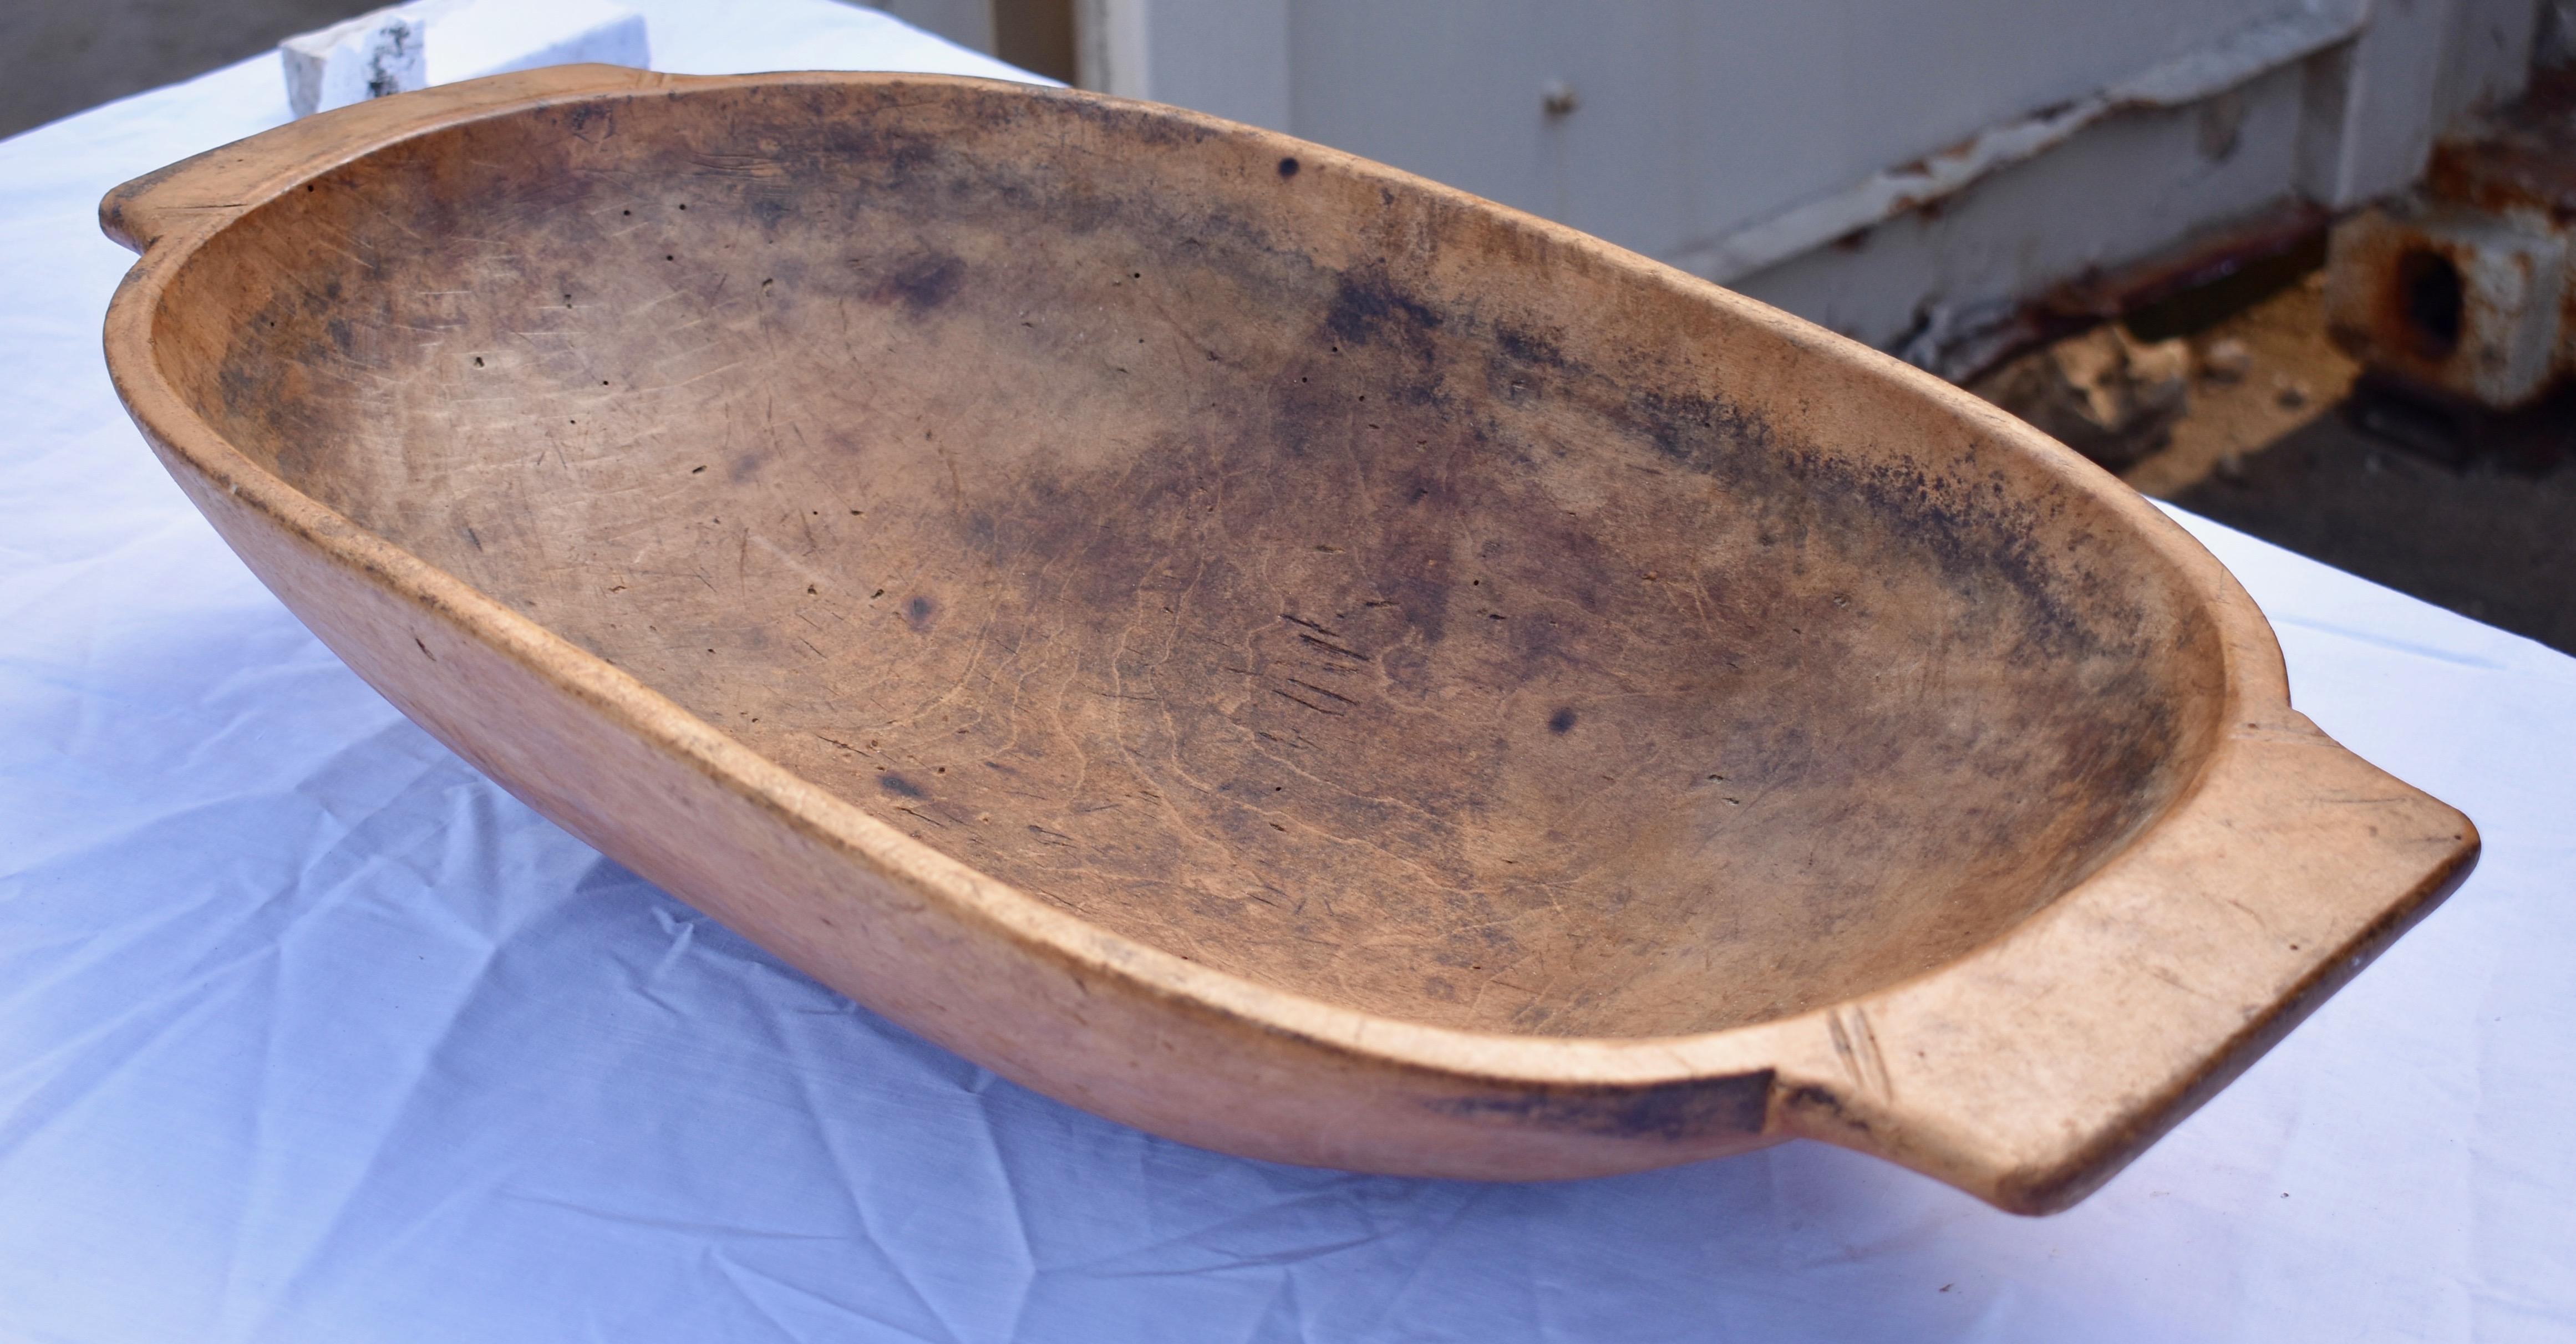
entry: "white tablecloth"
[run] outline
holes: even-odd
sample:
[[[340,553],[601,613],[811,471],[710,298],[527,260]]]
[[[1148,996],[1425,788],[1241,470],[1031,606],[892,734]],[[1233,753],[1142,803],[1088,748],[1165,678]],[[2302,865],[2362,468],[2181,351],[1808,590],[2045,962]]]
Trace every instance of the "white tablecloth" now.
[[[2471,883],[2262,1062],[2089,1202],[2055,1219],[2017,1220],[1880,1162],[1810,1145],[1632,1178],[1518,1187],[1400,1180],[1270,1166],[1168,1144],[1030,1095],[828,993],[534,817],[401,718],[311,639],[238,564],[151,459],[113,399],[98,352],[100,315],[129,258],[96,233],[94,203],[116,181],[283,119],[280,78],[264,58],[0,142],[0,1193],[0,1339],[42,1341],[1318,1340],[2517,1340],[2568,1339],[2576,1319],[2576,661],[2187,517],[2262,603],[2284,640],[2299,705],[2350,747],[2472,814],[2489,846]],[[664,69],[997,68],[873,14],[810,0],[691,6],[646,4]]]

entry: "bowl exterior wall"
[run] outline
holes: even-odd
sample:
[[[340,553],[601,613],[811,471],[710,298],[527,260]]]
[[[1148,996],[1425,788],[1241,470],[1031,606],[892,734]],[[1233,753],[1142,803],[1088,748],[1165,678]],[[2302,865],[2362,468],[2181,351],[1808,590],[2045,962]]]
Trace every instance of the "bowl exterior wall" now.
[[[696,759],[664,750],[623,716],[518,655],[472,634],[454,613],[411,601],[205,477],[156,441],[165,464],[229,544],[314,634],[406,715],[526,803],[614,859],[843,994],[1007,1078],[1072,1105],[1182,1142],[1263,1160],[1404,1175],[1470,1179],[1554,1179],[1615,1174],[1750,1151],[1786,1137],[1769,1131],[1769,1070],[1649,1086],[1551,1087],[1410,1069],[1182,998],[1152,994],[1130,979],[1095,975],[881,868]]]

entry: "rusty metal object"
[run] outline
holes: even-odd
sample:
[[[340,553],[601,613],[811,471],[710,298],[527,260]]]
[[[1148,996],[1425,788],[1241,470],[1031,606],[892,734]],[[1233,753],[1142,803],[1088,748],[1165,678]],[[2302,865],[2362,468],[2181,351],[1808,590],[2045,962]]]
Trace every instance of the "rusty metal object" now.
[[[1160,106],[984,81],[864,73],[691,78],[564,66],[353,105],[174,166],[111,193],[102,219],[142,254],[107,316],[107,359],[122,398],[183,489],[277,594],[391,701],[549,817],[833,986],[1012,1079],[1187,1142],[1280,1160],[1439,1176],[1533,1178],[1634,1171],[1805,1136],[1883,1155],[2021,1212],[2071,1204],[2218,1089],[2459,881],[2478,847],[2466,818],[2343,750],[2292,709],[2271,629],[2217,562],[2146,501],[2021,422],[1854,342],[1580,234],[1330,149]]]
[[[2312,203],[2295,199],[2246,217],[2198,230],[2164,249],[2129,264],[2081,276],[2044,294],[2032,307],[2061,330],[2072,324],[2117,319],[2130,320],[2145,339],[2158,339],[2196,329],[2295,282],[2322,263],[2331,214]]]
[[[2334,337],[2384,379],[2502,410],[2529,405],[2576,367],[2576,90],[2562,73],[2509,111],[2481,120],[2470,134],[2439,147],[2421,188],[2357,216],[2335,229],[2330,252],[2326,309]]]
[[[2355,6],[2257,17],[2214,43],[2167,60],[2080,97],[2052,103],[1979,131],[1922,157],[1872,173],[1849,186],[1733,229],[1718,237],[1686,243],[1675,254],[1688,269],[1723,282],[1736,281],[1807,250],[1896,216],[1936,205],[1982,180],[2064,143],[2084,128],[2118,114],[2219,103],[2203,123],[2203,151],[2216,159],[2234,151],[2242,105],[2226,101],[2255,76],[2347,43],[2366,26],[2365,10]]]
[[[2232,312],[2313,270],[2322,260],[2330,215],[2312,203],[2291,201],[2240,219],[2201,229],[2152,254],[2121,266],[2088,271],[1968,333],[1928,329],[1894,352],[1908,361],[1960,384],[1978,383],[2043,346],[2115,320],[2130,319],[2158,339],[2205,324],[2210,313]]]

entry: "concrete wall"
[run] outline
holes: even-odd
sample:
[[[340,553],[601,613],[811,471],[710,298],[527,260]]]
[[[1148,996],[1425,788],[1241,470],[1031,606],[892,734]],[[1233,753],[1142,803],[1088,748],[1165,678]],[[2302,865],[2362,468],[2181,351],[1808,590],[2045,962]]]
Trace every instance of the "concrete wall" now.
[[[10,135],[111,100],[185,78],[274,47],[282,38],[373,8],[389,0],[0,0],[0,135]]]
[[[2465,109],[2515,93],[2528,72],[2539,0],[1852,0],[1831,4],[1736,0],[1077,0],[1084,85],[1198,108],[1351,150],[1582,228],[1955,374],[1994,348],[1995,325],[2044,291],[2305,205],[2339,211],[2404,186],[2420,173],[2433,139]]]
[[[1955,374],[1992,346],[1996,324],[2040,293],[2300,202],[2338,211],[2406,185],[2420,172],[2434,137],[2463,111],[2516,92],[2530,61],[2542,0],[1848,0],[1833,4],[1718,0],[877,0],[898,16],[979,49],[1029,52],[1091,87],[1195,107],[1357,152],[1583,228]],[[370,7],[366,0],[0,0],[0,131],[15,130],[260,51],[284,36]]]

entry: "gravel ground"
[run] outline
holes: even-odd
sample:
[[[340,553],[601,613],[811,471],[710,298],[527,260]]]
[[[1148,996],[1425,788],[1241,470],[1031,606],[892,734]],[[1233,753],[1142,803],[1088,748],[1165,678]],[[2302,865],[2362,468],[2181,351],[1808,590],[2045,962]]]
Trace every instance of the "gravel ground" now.
[[[2353,573],[2570,653],[2576,653],[2576,393],[2565,393],[2514,417],[2431,412],[2355,379],[2359,368],[2324,336],[2318,277],[2313,275],[2188,338],[2196,353],[2191,405],[2166,446],[2122,473],[2139,490]],[[2213,363],[2236,377],[2212,377],[2209,351],[2228,340],[2241,347]]]

